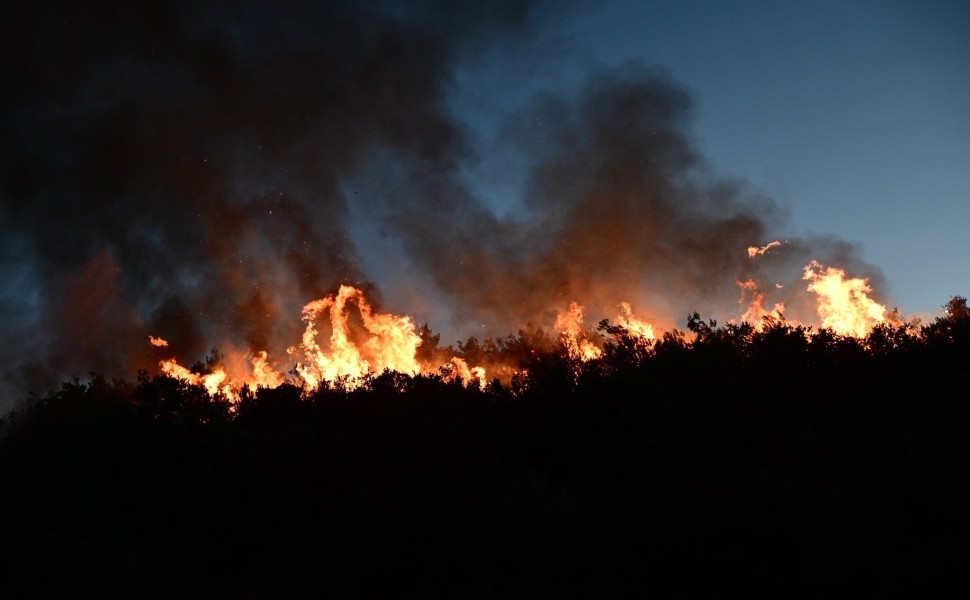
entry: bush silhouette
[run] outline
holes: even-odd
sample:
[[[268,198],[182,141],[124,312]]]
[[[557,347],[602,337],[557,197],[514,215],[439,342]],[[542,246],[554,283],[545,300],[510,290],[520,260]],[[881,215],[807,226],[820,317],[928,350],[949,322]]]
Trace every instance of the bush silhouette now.
[[[617,325],[599,324],[605,350],[600,360],[579,364],[546,333],[530,329],[504,339],[466,342],[459,349],[487,360],[516,360],[524,371],[509,383],[467,387],[436,375],[376,374],[352,391],[333,385],[310,392],[289,384],[273,389],[243,390],[237,404],[171,378],[141,374],[134,385],[94,377],[88,382],[72,381],[5,418],[0,441],[0,545],[5,595],[22,598],[71,591],[105,597],[308,597],[386,593],[496,597],[561,592],[583,596],[706,593],[736,585],[787,594],[863,578],[876,593],[945,580],[964,566],[970,455],[970,392],[966,376],[969,319],[964,298],[954,297],[944,316],[923,327],[880,325],[861,341],[773,320],[759,332],[747,324],[718,324],[692,313],[683,332],[645,343]]]

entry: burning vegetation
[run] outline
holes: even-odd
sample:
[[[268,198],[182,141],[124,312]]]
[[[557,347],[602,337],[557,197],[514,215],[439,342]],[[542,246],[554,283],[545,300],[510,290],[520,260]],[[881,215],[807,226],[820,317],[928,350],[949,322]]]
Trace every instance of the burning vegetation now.
[[[476,356],[477,341],[473,338],[460,350],[438,347],[426,326],[420,336],[411,317],[374,311],[361,289],[342,284],[337,293],[307,303],[301,312],[305,327],[300,345],[288,347],[285,357],[277,357],[277,365],[289,359],[289,370],[272,364],[265,349],[251,348],[245,355],[227,356],[207,365],[207,372],[192,371],[171,358],[159,362],[162,373],[189,384],[203,386],[211,396],[220,395],[236,403],[243,388],[277,387],[284,384],[295,385],[309,393],[323,386],[355,389],[369,379],[388,371],[411,377],[421,374],[433,375],[483,389],[490,378],[508,384],[515,375],[527,373],[526,366],[497,351],[486,357]],[[738,282],[745,310],[736,323],[759,333],[778,327],[794,327],[809,340],[818,333],[858,339],[865,346],[865,338],[877,327],[902,327],[919,335],[916,321],[907,325],[898,316],[870,298],[871,289],[866,280],[847,276],[844,270],[813,261],[804,267],[803,279],[809,282],[803,292],[816,295],[819,330],[785,318],[785,303],[779,300],[770,311],[764,307],[766,294],[754,279]],[[572,362],[585,363],[603,358],[605,335],[594,331],[584,322],[586,308],[574,300],[554,318],[551,331],[558,335],[556,342]],[[683,335],[674,328],[664,329],[634,315],[630,302],[620,301],[613,324],[608,319],[600,321],[599,331],[622,331],[629,342],[649,352],[659,337]],[[761,248],[751,247],[747,252],[751,260],[782,244],[776,241]],[[170,346],[164,338],[151,335],[150,345],[165,352]],[[230,376],[225,365],[249,365]],[[494,349],[500,345],[496,340],[486,339],[483,346]],[[433,340],[434,348],[420,349],[425,340]],[[691,320],[687,321],[691,333],[697,333]],[[475,363],[486,359],[488,367]],[[529,349],[545,351],[547,347]]]
[[[555,332],[526,329],[505,339],[468,340],[453,353],[402,317],[369,310],[358,290],[348,289],[307,306],[309,338],[294,352],[300,363],[278,386],[226,388],[215,361],[130,383],[95,377],[89,383],[70,382],[0,422],[0,512],[7,519],[0,545],[8,593],[35,597],[69,588],[99,595],[313,597],[323,592],[374,595],[413,589],[424,596],[515,595],[526,589],[592,596],[723,592],[726,580],[783,592],[854,578],[887,595],[909,583],[926,586],[925,573],[961,574],[965,555],[970,383],[965,375],[970,346],[970,319],[965,298],[951,298],[944,315],[920,327],[882,322],[859,338],[767,317],[760,328],[746,322],[719,325],[692,313],[685,332],[666,330],[654,338],[622,307],[620,319],[587,331],[578,306],[571,306]],[[471,364],[516,365],[514,374],[487,379]],[[371,341],[394,340],[409,352],[401,359]],[[596,356],[585,361],[583,340],[596,345]],[[396,359],[402,370],[371,371]],[[360,371],[333,367],[337,356]],[[802,583],[806,564],[817,579]],[[318,340],[327,322],[337,331]],[[450,363],[441,369],[432,354]]]

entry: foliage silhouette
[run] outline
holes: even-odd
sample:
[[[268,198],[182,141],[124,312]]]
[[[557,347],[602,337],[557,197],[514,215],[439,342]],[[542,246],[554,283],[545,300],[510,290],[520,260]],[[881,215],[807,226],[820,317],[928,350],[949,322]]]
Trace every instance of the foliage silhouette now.
[[[512,337],[462,343],[454,355],[512,362],[523,370],[508,383],[494,382],[482,390],[435,375],[376,374],[351,391],[333,384],[309,392],[294,385],[243,391],[237,404],[171,378],[140,373],[135,385],[93,377],[88,383],[73,381],[4,418],[0,443],[0,550],[5,595],[37,597],[69,590],[94,596],[307,597],[380,593],[506,597],[564,592],[582,596],[664,595],[721,592],[735,585],[790,595],[864,579],[876,594],[948,579],[965,565],[970,454],[970,388],[966,376],[970,327],[965,298],[954,297],[944,316],[923,327],[880,325],[862,341],[774,320],[758,331],[748,324],[720,324],[690,314],[686,329],[649,343],[606,321],[600,323],[603,358],[580,364],[542,330],[527,329]]]

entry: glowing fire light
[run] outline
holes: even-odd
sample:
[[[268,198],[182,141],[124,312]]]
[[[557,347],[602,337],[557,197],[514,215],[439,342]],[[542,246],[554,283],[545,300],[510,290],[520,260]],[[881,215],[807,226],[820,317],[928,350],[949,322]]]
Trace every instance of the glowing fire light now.
[[[268,360],[266,351],[261,351],[252,357],[254,383],[257,386],[275,388],[282,384],[285,380],[284,376],[271,367]]]
[[[357,388],[367,375],[390,370],[414,376],[424,370],[435,370],[431,365],[421,366],[416,359],[416,352],[421,342],[410,316],[375,313],[360,289],[342,285],[337,294],[310,302],[303,307],[303,319],[306,323],[301,346],[288,349],[289,354],[302,353],[306,361],[295,366],[306,389],[316,389],[324,382],[336,383],[348,389]],[[266,351],[258,351],[248,358],[252,366],[251,373],[240,381],[232,381],[224,369],[220,368],[209,374],[195,373],[171,359],[162,361],[159,366],[166,375],[194,385],[203,385],[210,395],[222,394],[234,402],[239,400],[238,387],[277,387],[286,381],[285,376],[272,367]],[[453,357],[451,361],[437,369],[446,377],[484,389],[486,382],[486,370],[479,366],[470,367],[462,358]],[[318,340],[317,320],[324,313],[328,314],[331,332],[326,349]],[[351,329],[349,304],[356,306],[365,334]],[[152,346],[164,347],[169,344],[161,338],[150,336]]]
[[[773,308],[769,311],[764,306],[765,294],[759,290],[756,282],[752,278],[745,281],[738,281],[737,284],[741,290],[741,296],[739,303],[748,307],[740,317],[741,321],[753,325],[756,331],[763,331],[767,325],[766,317],[780,321],[784,320],[785,306],[783,302],[775,303]]]
[[[297,364],[296,369],[310,388],[317,388],[322,381],[346,380],[349,387],[353,387],[368,373],[381,372],[387,369],[413,375],[420,373],[420,367],[415,358],[416,351],[421,342],[410,317],[390,314],[374,314],[360,289],[343,285],[334,297],[327,297],[308,303],[303,309],[303,318],[306,323],[302,347],[307,363]],[[358,347],[350,338],[349,333],[347,304],[350,300],[356,304],[365,329],[373,336]],[[329,311],[332,330],[329,352],[325,351],[317,341],[316,319],[323,311]],[[289,352],[294,355],[298,350],[292,347]]]
[[[152,346],[159,347],[168,347],[169,345],[168,341],[162,338],[149,335],[149,341]]]
[[[560,332],[570,358],[584,362],[601,357],[602,350],[585,337],[582,326],[585,308],[575,302],[571,302],[567,311],[559,313],[553,327]]]
[[[421,341],[410,316],[375,313],[360,289],[345,285],[335,294],[307,303],[301,311],[305,326],[300,344],[287,350],[301,361],[295,365],[296,382],[313,391],[326,382],[351,389],[361,386],[368,376],[388,370],[413,376],[423,372],[438,372],[447,380],[484,389],[486,385],[486,370],[479,366],[471,367],[462,357],[454,356],[444,365],[419,363],[416,357]],[[843,270],[813,261],[804,268],[803,279],[809,282],[806,289],[818,296],[817,310],[822,326],[842,335],[864,337],[874,325],[895,319],[884,307],[868,297],[872,290],[864,278],[847,278]],[[287,381],[286,377],[272,366],[266,351],[255,351],[244,359],[242,354],[229,362],[232,378],[222,365],[207,374],[193,372],[170,358],[160,363],[162,373],[190,384],[203,386],[211,396],[222,395],[232,402],[238,401],[241,387],[277,387]],[[557,315],[554,326],[569,357],[583,363],[601,358],[604,351],[592,341],[583,325],[585,306],[571,301],[568,308]],[[772,320],[784,320],[785,303],[777,302],[770,310],[765,307],[766,295],[754,279],[736,282],[741,291],[740,303],[746,307],[741,319],[752,324],[760,332]],[[656,339],[655,326],[634,316],[630,303],[620,302],[616,323],[642,342],[649,343]],[[751,259],[782,243],[772,242],[761,248],[751,247],[748,251]],[[320,322],[325,315],[329,326],[329,338],[321,341]],[[159,348],[169,347],[162,337],[149,336],[150,345]]]
[[[232,402],[239,401],[239,395],[228,382],[228,376],[223,369],[217,369],[211,373],[202,375],[194,373],[185,367],[180,365],[174,360],[165,360],[160,363],[162,370],[166,375],[193,385],[201,385],[205,387],[210,396],[215,396],[221,393]]]
[[[864,337],[873,326],[887,321],[886,307],[867,297],[871,290],[866,280],[861,278],[847,278],[844,270],[833,267],[824,267],[815,260],[805,266],[803,279],[810,282],[807,289],[818,295],[818,314],[822,320],[822,327],[829,328],[838,334],[859,337]]]
[[[469,368],[466,361],[458,357],[453,357],[451,362],[442,367],[442,371],[450,371],[450,380],[460,380],[464,386],[468,386],[474,383],[480,389],[484,389],[486,385],[485,374],[485,369],[478,366]]]
[[[755,258],[756,256],[765,254],[771,248],[780,246],[781,242],[777,241],[773,241],[760,248],[755,246],[748,247],[747,251],[749,258]]]
[[[575,302],[571,302],[567,311],[559,313],[554,325],[555,329],[560,332],[562,341],[570,358],[584,362],[601,358],[603,350],[587,338],[583,326],[585,307]],[[647,343],[657,338],[652,325],[636,317],[633,313],[630,303],[621,301],[618,305],[620,312],[616,319],[616,323],[640,341]]]
[[[631,306],[628,302],[621,302],[619,306],[621,313],[616,317],[617,324],[628,330],[634,335],[646,341],[650,340],[654,340],[656,336],[652,325],[637,318],[633,314]]]

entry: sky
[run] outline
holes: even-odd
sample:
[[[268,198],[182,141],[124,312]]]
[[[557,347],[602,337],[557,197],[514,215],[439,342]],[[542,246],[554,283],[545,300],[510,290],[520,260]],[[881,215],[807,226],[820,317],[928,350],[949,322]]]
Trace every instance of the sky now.
[[[861,255],[885,273],[884,298],[907,314],[935,315],[946,300],[970,288],[970,118],[967,108],[970,99],[970,7],[961,2],[687,2],[607,2],[550,18],[559,21],[547,40],[554,70],[529,73],[524,79],[503,85],[529,87],[529,76],[550,87],[571,85],[583,70],[634,60],[661,67],[691,92],[695,104],[692,130],[701,151],[721,174],[744,179],[790,213],[784,231],[798,236],[807,232],[838,235],[857,244]],[[503,86],[489,80],[478,93]]]
[[[755,279],[770,303],[784,300],[791,317],[810,322],[814,315],[800,275],[812,259],[869,280],[876,300],[930,319],[952,295],[970,292],[970,117],[969,10],[960,3],[582,2],[426,2],[378,1],[361,7],[338,2],[159,2],[149,7],[47,2],[24,7],[0,40],[9,84],[2,98],[0,192],[0,391],[6,400],[27,390],[42,393],[68,376],[98,372],[123,378],[158,363],[146,336],[169,338],[180,360],[190,364],[212,348],[245,353],[267,348],[280,371],[288,371],[286,348],[300,340],[300,307],[346,283],[363,288],[379,309],[413,316],[450,340],[505,335],[528,323],[546,326],[573,300],[585,305],[593,324],[623,301],[658,326],[679,326],[692,309],[725,321],[740,314],[738,281]],[[785,243],[753,261],[745,248],[775,240]]]
[[[950,295],[965,294],[970,284],[970,156],[970,41],[965,34],[970,21],[970,8],[964,3],[825,2],[797,4],[763,2],[729,6],[675,3],[681,13],[660,18],[669,22],[640,37],[629,25],[612,42],[603,29],[591,31],[597,53],[607,63],[636,51],[638,39],[656,39],[640,51],[672,69],[698,96],[697,132],[705,151],[719,169],[749,179],[791,211],[792,231],[833,232],[860,245],[864,257],[882,268],[888,282],[887,297],[906,313],[935,312]],[[616,7],[611,23],[651,22],[651,10]],[[699,27],[680,44],[673,43],[693,14]],[[680,46],[681,52],[661,48]]]

